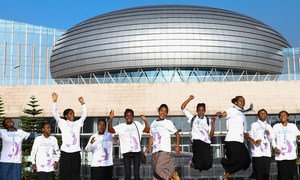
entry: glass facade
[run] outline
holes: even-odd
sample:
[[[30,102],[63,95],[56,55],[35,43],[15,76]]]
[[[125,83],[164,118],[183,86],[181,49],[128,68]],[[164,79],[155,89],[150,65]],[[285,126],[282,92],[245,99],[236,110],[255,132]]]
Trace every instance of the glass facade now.
[[[300,47],[297,48],[284,48],[283,51],[283,55],[284,61],[283,65],[282,74],[286,74],[290,75],[290,79],[292,80],[296,80],[298,75],[299,78],[300,70]]]
[[[65,31],[41,26],[37,26],[25,23],[21,23],[7,20],[0,19],[0,85],[20,85],[43,84],[51,84],[55,81],[52,80],[49,68],[50,56],[55,43],[64,32]]]

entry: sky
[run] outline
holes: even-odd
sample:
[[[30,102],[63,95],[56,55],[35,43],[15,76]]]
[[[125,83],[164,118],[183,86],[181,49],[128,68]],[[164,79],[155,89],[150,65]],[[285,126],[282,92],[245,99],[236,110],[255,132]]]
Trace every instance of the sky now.
[[[300,47],[300,0],[1,0],[0,7],[0,18],[2,19],[20,22],[66,30],[83,21],[98,15],[127,8],[150,5],[175,4],[179,4],[203,6],[218,8],[229,10],[243,14],[259,20],[273,28],[283,35],[288,41],[292,47]]]

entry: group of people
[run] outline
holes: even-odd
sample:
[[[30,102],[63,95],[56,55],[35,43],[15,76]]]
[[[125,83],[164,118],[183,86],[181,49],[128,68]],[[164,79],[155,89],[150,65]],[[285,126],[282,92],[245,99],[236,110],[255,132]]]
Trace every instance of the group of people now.
[[[214,135],[216,118],[225,118],[227,131],[225,139],[225,157],[220,161],[225,171],[219,178],[227,179],[233,174],[241,170],[246,170],[250,165],[252,156],[253,173],[256,179],[261,180],[269,179],[271,158],[271,152],[274,151],[278,170],[278,179],[292,179],[296,174],[296,155],[297,142],[300,138],[300,133],[295,124],[288,122],[289,113],[285,111],[279,112],[280,123],[276,124],[272,127],[266,122],[268,114],[265,109],[258,110],[258,118],[256,122],[252,123],[250,132],[248,134],[245,113],[252,110],[253,106],[245,110],[245,99],[240,95],[232,99],[233,106],[223,112],[218,112],[210,118],[205,116],[206,106],[203,102],[196,105],[196,115],[192,114],[186,107],[189,102],[194,99],[192,95],[182,103],[181,108],[191,127],[192,147],[193,155],[190,161],[190,166],[200,172],[211,168],[213,163],[212,149],[210,145]],[[113,142],[120,141],[120,147],[124,165],[126,180],[131,179],[131,165],[133,161],[134,180],[141,179],[139,172],[143,150],[141,146],[142,132],[151,135],[145,153],[153,152],[151,157],[154,180],[178,180],[179,176],[174,167],[174,155],[171,150],[171,135],[175,135],[175,153],[180,154],[180,135],[172,121],[167,119],[169,110],[167,104],[162,104],[158,109],[158,117],[149,125],[147,119],[144,115],[140,116],[142,123],[134,120],[134,110],[126,109],[124,113],[125,122],[113,127],[114,111],[110,111],[108,123],[105,119],[99,119],[97,125],[98,131],[91,136],[85,148],[86,152],[92,152],[91,178],[108,180],[113,178]],[[83,97],[78,98],[81,105],[82,113],[80,119],[74,120],[75,114],[72,109],[64,110],[62,119],[58,114],[57,107],[58,94],[52,93],[53,105],[53,115],[61,132],[62,142],[60,150],[56,138],[51,135],[51,125],[45,121],[41,126],[43,134],[35,138],[30,157],[31,166],[37,173],[38,179],[47,180],[54,180],[54,170],[59,168],[61,180],[79,180],[81,163],[80,150],[80,130],[87,116],[87,110]],[[0,180],[21,180],[22,141],[31,138],[30,134],[14,127],[14,123],[11,118],[4,118],[3,123],[4,129],[0,129],[0,138],[3,144],[0,161]],[[245,144],[245,139],[250,142],[249,149]]]

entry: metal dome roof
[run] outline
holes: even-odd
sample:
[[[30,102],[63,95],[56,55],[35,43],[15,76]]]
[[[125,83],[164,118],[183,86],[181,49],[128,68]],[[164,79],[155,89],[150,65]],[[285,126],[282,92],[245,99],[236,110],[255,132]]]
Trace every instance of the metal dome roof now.
[[[162,5],[160,6],[149,6],[126,9],[113,12],[97,16],[87,20],[69,29],[58,41],[51,55],[50,68],[53,77],[58,78],[71,77],[93,73],[125,69],[150,68],[171,68],[175,67],[186,68],[191,68],[195,67],[203,69],[215,68],[224,69],[247,70],[252,72],[273,73],[280,73],[283,63],[282,52],[282,48],[290,46],[283,36],[268,26],[257,20],[250,17],[226,10],[206,7],[174,5]]]

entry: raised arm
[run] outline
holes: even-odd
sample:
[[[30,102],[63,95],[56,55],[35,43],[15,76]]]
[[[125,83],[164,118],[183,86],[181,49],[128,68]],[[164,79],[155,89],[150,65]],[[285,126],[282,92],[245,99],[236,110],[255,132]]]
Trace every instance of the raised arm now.
[[[108,122],[108,132],[111,133],[115,133],[115,130],[112,126],[112,124],[114,116],[114,110],[111,110],[110,113],[110,118]]]
[[[220,118],[226,118],[227,117],[227,113],[225,111],[223,112],[220,111],[216,113],[216,116]]]
[[[185,100],[181,106],[181,110],[184,110],[187,105],[190,101],[194,99],[194,96],[192,95],[190,95],[188,99]]]
[[[57,108],[57,106],[58,94],[54,92],[52,93],[53,107],[53,112],[52,110],[53,116],[58,123],[60,120],[61,120],[58,113]]]
[[[143,132],[148,133],[150,132],[150,128],[147,120],[145,116],[144,115],[140,115],[140,118],[144,121],[145,125],[145,127],[143,131]]]
[[[80,118],[79,121],[83,123],[85,120],[87,116],[87,110],[84,99],[82,98],[84,97],[79,97],[78,100],[79,101],[81,105],[81,109],[82,113]]]

